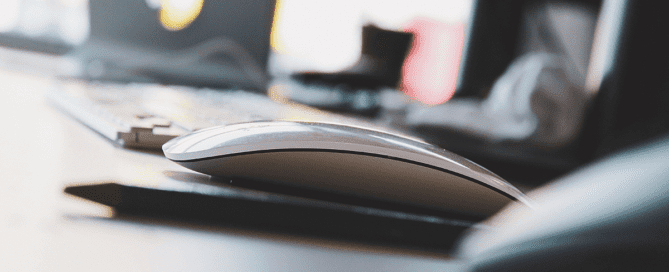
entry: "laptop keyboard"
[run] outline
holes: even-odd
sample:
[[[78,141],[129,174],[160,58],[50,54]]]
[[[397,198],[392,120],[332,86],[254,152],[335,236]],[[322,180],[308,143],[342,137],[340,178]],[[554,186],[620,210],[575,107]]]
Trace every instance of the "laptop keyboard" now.
[[[123,147],[159,149],[164,143],[177,136],[200,129],[214,126],[245,122],[270,120],[318,121],[360,126],[396,133],[388,129],[360,119],[347,117],[322,111],[299,104],[277,102],[266,96],[238,90],[223,90],[201,89],[189,87],[133,83],[101,83],[70,80],[57,83],[47,93],[47,97],[53,104],[84,124]]]

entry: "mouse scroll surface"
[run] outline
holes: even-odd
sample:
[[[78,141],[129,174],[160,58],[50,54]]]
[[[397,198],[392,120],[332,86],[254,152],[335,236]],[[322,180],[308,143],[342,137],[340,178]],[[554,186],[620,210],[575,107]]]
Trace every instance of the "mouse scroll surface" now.
[[[526,201],[522,193],[495,175],[475,164],[454,154],[419,141],[378,131],[332,124],[292,122],[254,122],[207,129],[174,139],[163,146],[166,157],[191,170],[218,177],[243,178],[295,187],[392,202],[445,211],[481,216],[490,216],[514,200]]]

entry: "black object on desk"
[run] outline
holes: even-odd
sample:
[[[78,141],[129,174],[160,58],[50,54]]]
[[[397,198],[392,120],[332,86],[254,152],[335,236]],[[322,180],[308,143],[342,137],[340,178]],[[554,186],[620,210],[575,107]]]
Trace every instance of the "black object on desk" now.
[[[30,51],[42,52],[43,53],[55,55],[63,55],[72,50],[73,46],[70,45],[63,42],[45,39],[37,39],[26,37],[22,35],[13,34],[9,33],[0,34],[0,46],[3,47],[13,48],[21,50]]]
[[[362,47],[360,59],[350,67],[342,71],[331,73],[311,71],[294,74],[290,77],[301,84],[293,84],[298,89],[287,94],[291,100],[304,104],[336,112],[351,112],[359,115],[372,116],[377,115],[380,107],[378,93],[385,89],[396,89],[401,79],[402,66],[413,41],[413,33],[386,30],[370,24],[362,27]]]
[[[112,207],[121,214],[173,219],[215,225],[230,225],[250,228],[344,239],[422,248],[443,252],[449,252],[458,238],[469,228],[484,228],[472,221],[401,211],[397,211],[314,199],[239,187],[226,184],[178,181],[174,184],[156,187],[142,187],[110,182],[105,182],[92,185],[80,185],[67,187],[64,192]]]

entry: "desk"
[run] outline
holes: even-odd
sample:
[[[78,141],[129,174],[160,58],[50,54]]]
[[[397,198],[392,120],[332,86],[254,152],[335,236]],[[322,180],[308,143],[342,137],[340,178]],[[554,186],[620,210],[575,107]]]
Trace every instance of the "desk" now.
[[[0,69],[0,123],[3,129],[0,139],[1,150],[0,163],[0,269],[7,271],[195,271],[377,271],[440,271],[459,270],[461,264],[443,255],[426,252],[358,243],[230,228],[192,225],[182,223],[127,217],[116,217],[111,210],[101,205],[71,197],[62,192],[66,184],[111,180],[120,181],[140,181],[148,183],[170,182],[164,171],[188,171],[159,155],[116,148],[107,140],[47,104],[43,94],[51,79],[47,76],[37,76]]]

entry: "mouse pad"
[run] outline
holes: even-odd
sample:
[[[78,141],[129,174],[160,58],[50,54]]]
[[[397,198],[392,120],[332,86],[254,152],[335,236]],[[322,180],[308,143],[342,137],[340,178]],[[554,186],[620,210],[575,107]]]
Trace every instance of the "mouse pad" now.
[[[229,225],[304,235],[322,236],[332,238],[376,242],[425,248],[446,252],[450,251],[457,240],[467,228],[485,228],[473,221],[344,203],[305,197],[263,190],[234,186],[229,183],[253,184],[257,187],[255,183],[227,179],[227,184],[219,181],[197,181],[175,180],[169,183],[158,183],[150,186],[140,183],[135,185],[125,182],[103,181],[90,184],[69,186],[64,189],[66,193],[106,205],[114,208],[117,213],[178,220],[183,221],[219,225]]]

